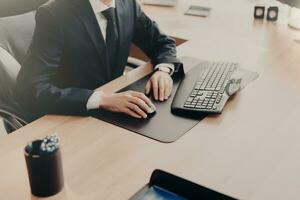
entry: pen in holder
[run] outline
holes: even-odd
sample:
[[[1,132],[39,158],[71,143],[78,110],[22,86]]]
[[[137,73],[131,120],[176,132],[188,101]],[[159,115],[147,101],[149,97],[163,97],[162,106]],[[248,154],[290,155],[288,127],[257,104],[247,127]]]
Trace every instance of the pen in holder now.
[[[42,140],[37,140],[26,146],[24,151],[27,168],[31,190],[32,194],[38,197],[46,197],[54,195],[61,191],[64,185],[62,167],[61,155],[58,138],[54,135],[52,136],[48,136]]]

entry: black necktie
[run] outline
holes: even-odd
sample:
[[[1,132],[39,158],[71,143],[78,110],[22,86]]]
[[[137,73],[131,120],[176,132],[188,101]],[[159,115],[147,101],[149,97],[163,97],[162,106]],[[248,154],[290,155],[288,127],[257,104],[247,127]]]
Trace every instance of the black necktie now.
[[[118,32],[117,30],[116,19],[115,8],[110,8],[106,10],[102,12],[102,13],[107,20],[106,39],[106,43],[109,60],[109,67],[111,71],[112,69],[116,63],[115,61],[117,60],[116,56],[117,52],[118,36]]]

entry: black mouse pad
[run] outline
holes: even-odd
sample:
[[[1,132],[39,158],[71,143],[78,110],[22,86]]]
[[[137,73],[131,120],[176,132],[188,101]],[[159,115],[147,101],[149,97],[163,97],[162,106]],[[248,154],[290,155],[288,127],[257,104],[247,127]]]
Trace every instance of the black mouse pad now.
[[[92,115],[97,118],[110,123],[145,136],[159,141],[161,142],[170,143],[175,141],[191,129],[205,117],[194,119],[183,118],[172,114],[171,111],[171,106],[174,95],[181,80],[174,80],[174,86],[173,91],[171,97],[167,101],[163,102],[156,102],[151,98],[152,102],[156,105],[157,111],[155,115],[147,119],[136,119],[131,117],[124,114],[116,113],[109,112],[104,110],[98,111],[93,111]],[[145,86],[150,77],[149,75],[126,87],[120,90],[119,92],[131,90],[142,92],[144,92]]]
[[[196,125],[203,119],[208,115],[203,113],[203,116],[196,116],[199,118],[186,118],[175,115],[171,113],[171,105],[177,89],[180,83],[180,80],[174,80],[174,85],[172,94],[168,100],[164,102],[159,102],[155,101],[151,98],[152,102],[156,105],[157,111],[155,115],[147,119],[136,119],[127,115],[118,113],[113,113],[108,111],[102,110],[92,111],[91,115],[99,119],[134,132],[161,142],[168,143],[174,142],[186,133]],[[131,90],[140,92],[144,92],[145,86],[151,75],[145,77],[122,89],[119,92]],[[190,69],[198,65],[201,60],[194,58],[188,57],[184,57],[180,59],[184,63],[185,69]],[[243,79],[242,88],[243,88],[258,77],[257,73],[246,70],[244,70],[246,75]]]

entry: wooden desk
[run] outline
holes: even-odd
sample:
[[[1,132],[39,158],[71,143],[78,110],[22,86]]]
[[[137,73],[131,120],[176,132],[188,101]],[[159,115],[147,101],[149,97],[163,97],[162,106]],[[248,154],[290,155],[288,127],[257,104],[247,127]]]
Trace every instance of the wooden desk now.
[[[287,10],[282,6],[280,19],[276,24],[265,21],[253,21],[253,4],[246,1],[234,0],[221,1],[215,0],[188,0],[181,0],[178,8],[144,7],[147,13],[155,19],[168,34],[190,40],[178,48],[179,56],[187,55],[205,59],[238,61],[246,68],[258,71],[260,75],[259,79],[253,83],[228,103],[222,115],[207,118],[179,140],[171,144],[160,143],[90,117],[78,117],[46,116],[0,141],[0,193],[1,199],[17,200],[38,199],[31,197],[22,150],[28,141],[54,133],[58,133],[61,139],[66,187],[62,193],[48,199],[61,199],[76,200],[95,199],[116,200],[127,199],[147,183],[152,171],[157,168],[163,169],[229,195],[243,199],[299,199],[300,177],[300,137],[299,133],[300,97],[300,45],[292,40],[300,33],[287,28]],[[122,77],[103,87],[105,91],[112,92],[132,82],[150,71],[150,66],[144,66]],[[211,16],[207,19],[183,16],[182,12],[186,7],[186,1],[213,7]]]

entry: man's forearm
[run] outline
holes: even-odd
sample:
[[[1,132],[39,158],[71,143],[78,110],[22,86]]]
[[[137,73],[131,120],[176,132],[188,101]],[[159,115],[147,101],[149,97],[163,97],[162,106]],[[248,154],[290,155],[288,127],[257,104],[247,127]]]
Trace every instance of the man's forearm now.
[[[101,104],[102,98],[104,93],[101,91],[95,91],[91,96],[88,101],[86,106],[88,111],[90,110],[99,109]],[[154,70],[163,69],[161,68],[166,68],[170,69],[170,73],[169,71],[170,76],[172,76],[175,70],[175,68],[174,64],[166,63],[161,63],[154,67]]]

